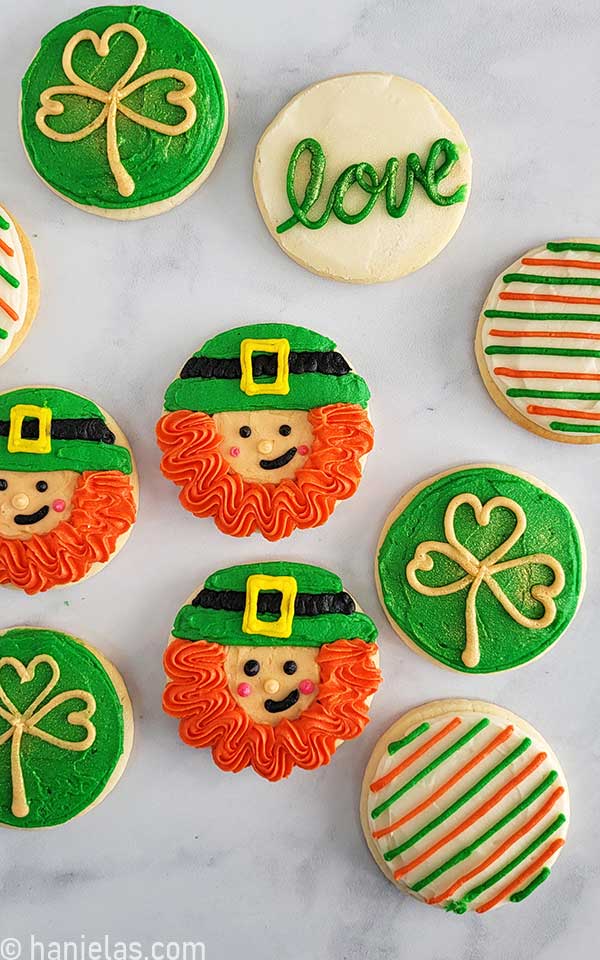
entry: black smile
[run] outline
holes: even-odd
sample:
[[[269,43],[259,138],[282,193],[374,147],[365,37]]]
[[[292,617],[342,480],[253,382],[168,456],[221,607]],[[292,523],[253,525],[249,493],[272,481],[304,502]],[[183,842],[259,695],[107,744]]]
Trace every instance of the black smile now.
[[[271,470],[278,469],[287,465],[294,457],[297,451],[297,447],[293,447],[276,459],[268,460],[264,459],[259,461],[260,467],[265,470]]]
[[[19,514],[14,517],[15,524],[20,525],[32,525],[44,519],[49,512],[49,506],[45,505],[33,514],[25,515],[27,514]]]
[[[278,713],[287,710],[296,704],[299,699],[299,693],[298,689],[293,689],[286,697],[281,700],[277,701],[268,698],[264,703],[264,708],[271,713]]]

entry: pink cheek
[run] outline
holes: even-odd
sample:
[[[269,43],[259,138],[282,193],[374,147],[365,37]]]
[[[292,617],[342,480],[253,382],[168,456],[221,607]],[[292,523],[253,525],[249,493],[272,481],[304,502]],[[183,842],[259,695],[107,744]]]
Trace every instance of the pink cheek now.
[[[246,682],[243,682],[238,685],[237,692],[239,696],[244,697],[249,696],[252,692],[252,688],[250,684]]]
[[[240,448],[234,446],[232,447],[231,447],[229,452],[232,457],[236,457],[240,455]]]
[[[60,513],[64,511],[66,506],[66,502],[61,499],[57,499],[52,502],[52,509],[57,512]]]
[[[313,693],[315,689],[315,685],[312,680],[308,679],[303,679],[298,686],[301,693],[307,695]]]
[[[298,447],[298,452],[301,456],[305,456],[309,451],[309,447],[303,444]]]

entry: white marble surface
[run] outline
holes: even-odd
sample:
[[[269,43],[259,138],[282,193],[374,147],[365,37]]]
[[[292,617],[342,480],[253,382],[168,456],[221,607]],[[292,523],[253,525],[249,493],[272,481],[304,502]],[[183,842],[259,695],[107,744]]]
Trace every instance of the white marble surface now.
[[[512,425],[490,401],[477,373],[471,342],[480,305],[497,273],[522,251],[555,236],[600,236],[600,74],[598,70],[600,11],[595,0],[557,4],[542,0],[481,2],[322,0],[203,3],[173,0],[161,4],[199,34],[217,58],[231,96],[231,130],[224,154],[207,184],[190,201],[164,217],[129,225],[88,217],[51,194],[34,176],[21,150],[17,130],[19,80],[43,33],[81,8],[76,0],[1,0],[0,195],[33,236],[44,286],[41,310],[26,345],[0,371],[0,389],[46,380],[91,395],[118,418],[135,448],[142,481],[140,519],[129,544],[105,572],[81,586],[33,598],[2,592],[2,626],[28,621],[79,634],[104,650],[122,670],[134,699],[137,737],[129,768],[115,792],[87,817],[48,832],[3,831],[0,840],[0,936],[58,939],[205,940],[207,960],[301,960],[558,958],[595,955],[600,853],[598,818],[600,700],[598,447],[576,448],[541,440]],[[273,786],[249,772],[234,777],[217,771],[208,754],[184,747],[161,707],[163,646],[178,605],[212,569],[235,562],[273,556],[320,562],[337,571],[380,627],[384,684],[374,701],[371,724],[361,739],[341,749],[329,767]],[[174,489],[161,477],[153,433],[164,386],[196,345],[231,324],[266,320],[306,323],[335,337],[371,385],[377,444],[358,495],[321,530],[299,534],[277,547],[228,539],[179,508]],[[330,74],[371,69],[396,72],[424,83],[458,116],[474,158],[473,194],[463,225],[444,253],[421,272],[391,285],[361,289],[320,280],[286,259],[270,238],[253,201],[251,167],[255,142],[276,111],[300,88]],[[446,915],[399,895],[373,863],[362,838],[356,810],[363,768],[376,739],[398,714],[424,700],[455,694],[493,699],[532,721],[555,746],[570,780],[573,812],[570,838],[550,881],[526,903],[479,918]],[[472,678],[447,672],[411,653],[387,627],[374,593],[372,557],[379,529],[400,492],[431,472],[473,460],[497,460],[531,471],[554,486],[577,510],[587,538],[590,566],[587,596],[572,628],[544,659],[507,676]]]

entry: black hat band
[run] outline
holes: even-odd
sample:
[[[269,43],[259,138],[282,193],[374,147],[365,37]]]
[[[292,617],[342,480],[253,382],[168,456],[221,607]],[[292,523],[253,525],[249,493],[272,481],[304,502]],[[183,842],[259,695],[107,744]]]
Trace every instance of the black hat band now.
[[[94,442],[99,442],[111,445],[115,443],[115,435],[108,427],[104,421],[98,418],[87,418],[57,419],[53,418],[51,423],[50,434],[53,439],[60,440],[80,440]],[[34,418],[26,418],[22,424],[20,434],[23,439],[34,440],[39,439],[39,420]],[[9,436],[10,426],[10,421],[0,421],[0,436]]]
[[[314,351],[291,351],[289,355],[289,373],[296,374],[318,373],[334,376],[344,376],[351,372],[350,366],[341,354],[333,351],[322,352]],[[180,379],[212,379],[241,380],[242,370],[239,358],[215,358],[203,356],[193,356],[186,362],[180,373]],[[278,356],[272,353],[266,354],[257,353],[252,355],[252,371],[254,379],[265,377],[275,378],[278,372]]]
[[[295,600],[295,616],[312,617],[327,614],[352,615],[356,609],[354,599],[347,593],[344,591],[336,593],[325,593],[319,594],[297,593]],[[244,612],[246,604],[246,591],[216,590],[203,588],[192,601],[192,606],[232,612]],[[257,606],[257,613],[281,615],[281,593],[261,592],[258,597]]]

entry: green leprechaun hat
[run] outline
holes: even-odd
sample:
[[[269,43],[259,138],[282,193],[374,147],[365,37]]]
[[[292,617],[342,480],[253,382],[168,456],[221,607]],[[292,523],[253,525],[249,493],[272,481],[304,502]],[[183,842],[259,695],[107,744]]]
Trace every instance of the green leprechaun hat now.
[[[78,395],[65,390],[47,387],[28,387],[0,394],[0,470],[34,472],[72,470],[77,472],[115,470],[130,475],[132,471],[131,455],[128,449],[117,444],[115,436],[106,423],[104,415],[94,403]]]
[[[232,329],[211,339],[185,363],[178,378],[167,389],[164,405],[166,411],[189,410],[210,414],[227,411],[279,409],[286,410],[306,410],[338,403],[356,404],[365,408],[369,402],[370,393],[365,381],[354,372],[331,340],[305,328],[286,324],[257,324]]]
[[[360,639],[366,642],[374,642],[377,636],[377,627],[367,615],[356,610],[356,604],[350,595],[344,591],[340,577],[316,566],[287,562],[267,562],[235,566],[218,571],[210,576],[198,594],[178,612],[172,631],[173,637],[194,641],[212,641],[225,645],[318,647],[342,639]]]

